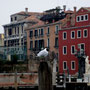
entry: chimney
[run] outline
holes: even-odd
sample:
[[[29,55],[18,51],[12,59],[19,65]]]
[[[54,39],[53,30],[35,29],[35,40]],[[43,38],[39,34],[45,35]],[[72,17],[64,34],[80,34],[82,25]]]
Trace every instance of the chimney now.
[[[63,5],[63,9],[65,13],[66,10],[66,5]]]
[[[25,12],[28,13],[28,8],[25,8]]]
[[[76,13],[76,11],[77,7],[74,7],[74,13]]]

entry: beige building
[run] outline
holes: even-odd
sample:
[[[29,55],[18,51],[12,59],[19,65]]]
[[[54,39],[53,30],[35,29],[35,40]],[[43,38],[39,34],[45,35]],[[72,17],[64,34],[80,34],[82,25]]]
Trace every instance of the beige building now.
[[[40,20],[37,24],[27,30],[27,52],[28,56],[32,56],[33,52],[34,52],[38,53],[41,49],[46,47],[47,48],[48,48],[50,52],[54,51],[57,55],[58,57],[58,31],[60,28],[60,22],[58,22],[60,21],[49,24],[45,24],[45,23],[41,21]]]
[[[60,24],[60,19],[63,19],[65,16],[64,12],[63,14],[59,12],[60,10],[60,8],[58,7],[54,8],[56,9],[51,9],[44,12],[43,16],[39,19],[38,18],[38,22],[31,27],[27,28],[27,51],[28,58],[30,59],[32,56],[37,55],[37,54],[41,49],[48,48],[49,50],[49,52],[54,52],[57,58],[58,58],[58,32],[60,28],[61,22]],[[61,15],[63,16],[60,16]]]
[[[0,46],[4,46],[4,34],[0,34]]]

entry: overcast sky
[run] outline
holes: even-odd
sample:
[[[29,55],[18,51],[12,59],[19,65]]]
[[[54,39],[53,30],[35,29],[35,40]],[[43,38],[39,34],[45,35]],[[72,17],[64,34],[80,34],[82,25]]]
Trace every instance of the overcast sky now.
[[[32,12],[42,12],[49,9],[55,8],[56,6],[60,6],[62,9],[64,4],[65,6],[66,4],[67,10],[69,10],[67,9],[73,10],[73,7],[76,6],[77,8],[78,9],[82,7],[90,7],[90,0],[1,0],[0,5],[0,33],[1,33],[5,32],[3,30],[2,24],[3,25],[10,23],[10,15],[21,11],[24,11],[27,6],[28,8],[28,10]]]

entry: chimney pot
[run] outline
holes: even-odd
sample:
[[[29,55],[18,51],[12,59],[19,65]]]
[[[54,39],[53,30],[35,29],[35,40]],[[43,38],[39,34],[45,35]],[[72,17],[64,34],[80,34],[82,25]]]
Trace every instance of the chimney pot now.
[[[66,5],[63,5],[63,9],[65,13],[66,10]]]
[[[27,13],[28,12],[28,8],[25,8],[25,12]]]
[[[76,11],[77,7],[74,7],[74,13],[76,13]]]

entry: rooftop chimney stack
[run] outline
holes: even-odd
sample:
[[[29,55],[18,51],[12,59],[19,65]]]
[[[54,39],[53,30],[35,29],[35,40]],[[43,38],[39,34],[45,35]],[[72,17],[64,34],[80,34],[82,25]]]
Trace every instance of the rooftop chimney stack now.
[[[25,8],[25,12],[28,13],[28,8]]]
[[[74,7],[74,13],[76,13],[76,11],[77,7]]]
[[[63,5],[63,9],[65,13],[66,10],[66,5]]]

